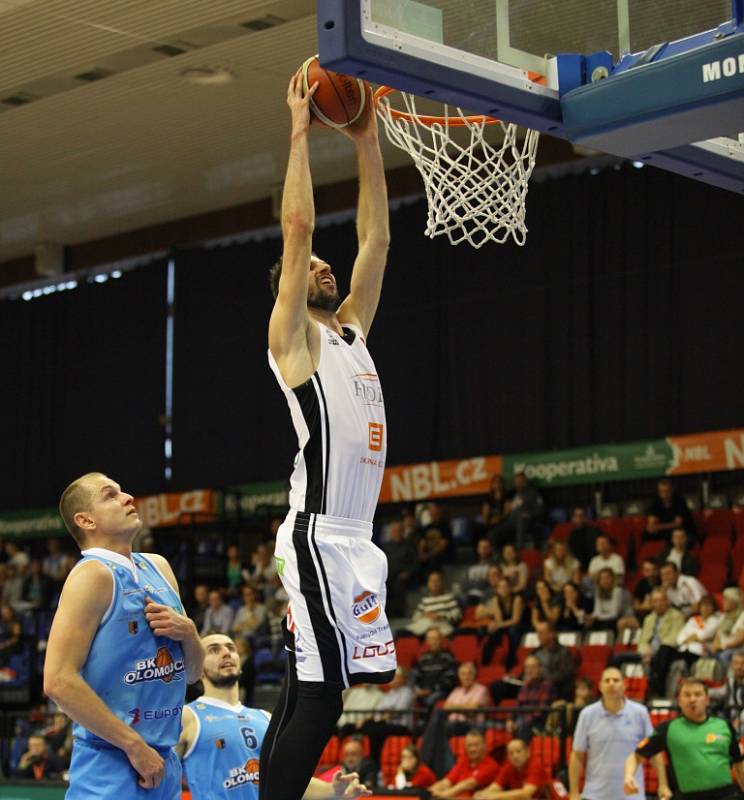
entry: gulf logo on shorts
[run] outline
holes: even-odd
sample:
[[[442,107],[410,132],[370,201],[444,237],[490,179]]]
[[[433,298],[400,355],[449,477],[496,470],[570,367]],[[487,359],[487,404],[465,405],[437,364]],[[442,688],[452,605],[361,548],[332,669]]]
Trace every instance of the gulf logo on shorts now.
[[[371,624],[379,618],[381,611],[378,594],[369,591],[365,591],[353,599],[352,611],[354,618],[366,624]]]

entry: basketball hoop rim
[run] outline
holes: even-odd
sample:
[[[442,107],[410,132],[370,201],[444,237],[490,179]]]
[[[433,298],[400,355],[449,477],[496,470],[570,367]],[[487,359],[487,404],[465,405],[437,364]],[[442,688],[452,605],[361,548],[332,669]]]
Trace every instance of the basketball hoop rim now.
[[[445,115],[441,116],[413,114],[409,112],[396,109],[388,104],[389,115],[394,119],[402,119],[412,123],[416,122],[428,126],[438,125],[454,127],[461,127],[475,125],[486,125],[499,124],[502,120],[484,115]],[[376,108],[382,98],[400,90],[393,87],[382,85],[374,92],[373,98]]]

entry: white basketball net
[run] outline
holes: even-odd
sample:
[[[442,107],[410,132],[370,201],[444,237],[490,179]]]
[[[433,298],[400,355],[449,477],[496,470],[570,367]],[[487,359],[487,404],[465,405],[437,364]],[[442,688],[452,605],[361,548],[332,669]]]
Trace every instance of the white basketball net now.
[[[415,96],[401,91],[409,119],[394,115],[388,96],[381,97],[377,105],[377,111],[384,124],[388,138],[396,146],[410,154],[424,181],[428,206],[427,237],[446,234],[453,245],[467,241],[477,249],[489,241],[503,243],[510,235],[517,245],[525,245],[527,230],[525,219],[528,182],[534,166],[539,136],[538,131],[528,130],[522,143],[517,143],[517,125],[498,122],[505,136],[502,143],[493,145],[484,140],[485,121],[469,119],[458,107],[457,114],[465,123],[456,128],[469,132],[469,143],[463,146],[450,136],[457,126],[451,125],[448,105],[444,107],[444,123],[426,123],[416,111]]]

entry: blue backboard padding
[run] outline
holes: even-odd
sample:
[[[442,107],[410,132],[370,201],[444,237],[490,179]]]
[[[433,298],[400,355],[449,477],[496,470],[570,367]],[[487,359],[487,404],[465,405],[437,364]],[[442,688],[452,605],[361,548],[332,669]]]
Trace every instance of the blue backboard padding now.
[[[744,190],[744,161],[728,158],[693,145],[686,145],[681,147],[650,154],[644,157],[644,162],[715,186],[742,194]]]
[[[564,122],[570,139],[599,150],[628,157],[653,151],[664,150],[715,137],[736,134],[744,128],[744,70],[739,72],[739,65],[744,62],[744,32],[694,50],[630,69],[605,80],[585,85],[566,94],[561,101]],[[716,80],[703,81],[703,65],[716,63],[720,66],[723,61],[734,58],[736,65],[735,74],[727,77],[721,73]]]
[[[563,138],[560,105],[557,99],[500,84],[488,79],[428,61],[397,50],[390,50],[370,44],[362,36],[360,3],[347,0],[318,0],[317,24],[320,61],[325,67],[419,95],[462,107],[467,110],[491,116],[502,116],[506,119]]]

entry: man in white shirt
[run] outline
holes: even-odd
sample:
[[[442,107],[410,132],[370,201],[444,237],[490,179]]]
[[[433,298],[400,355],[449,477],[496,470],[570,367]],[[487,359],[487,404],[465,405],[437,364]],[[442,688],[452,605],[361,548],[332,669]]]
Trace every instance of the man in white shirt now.
[[[619,582],[624,579],[625,571],[625,564],[623,558],[618,554],[613,551],[612,543],[609,537],[605,535],[599,535],[596,540],[596,547],[597,555],[591,559],[588,570],[590,578],[595,582],[599,572],[603,569],[608,568],[612,570]]]
[[[661,566],[660,573],[661,587],[665,589],[670,603],[687,617],[697,612],[701,598],[708,593],[706,589],[698,579],[690,575],[681,575],[676,565],[672,562],[666,562]]]

